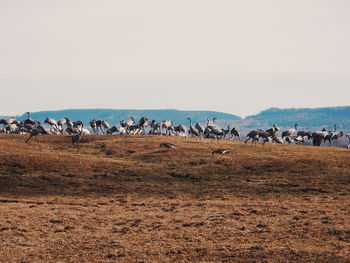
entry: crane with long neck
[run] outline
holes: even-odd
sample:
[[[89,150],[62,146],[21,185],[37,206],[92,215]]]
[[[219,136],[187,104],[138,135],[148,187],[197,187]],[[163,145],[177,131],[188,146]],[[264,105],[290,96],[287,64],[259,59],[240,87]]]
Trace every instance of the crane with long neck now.
[[[192,119],[190,117],[186,118],[190,121],[190,130],[192,134],[192,136],[195,135],[199,137],[199,133],[198,129],[195,128],[192,124]]]

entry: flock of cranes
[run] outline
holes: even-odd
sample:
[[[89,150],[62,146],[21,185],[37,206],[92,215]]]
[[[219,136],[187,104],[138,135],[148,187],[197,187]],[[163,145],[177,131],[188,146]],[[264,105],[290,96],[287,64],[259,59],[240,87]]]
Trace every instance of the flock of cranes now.
[[[39,121],[31,119],[30,113],[27,111],[27,119],[23,121],[19,121],[14,118],[0,119],[0,133],[17,134],[30,134],[25,142],[28,143],[32,138],[42,134],[68,134],[72,135],[72,141],[73,145],[77,145],[83,135],[93,134],[118,134],[143,135],[147,134],[152,135],[172,135],[185,137],[189,136],[192,137],[216,139],[223,139],[227,138],[241,140],[240,132],[234,127],[221,128],[216,122],[216,117],[211,120],[207,119],[206,125],[199,123],[193,124],[192,119],[188,116],[189,128],[185,124],[174,125],[173,121],[169,120],[165,120],[160,122],[143,117],[137,122],[132,116],[127,120],[120,121],[120,126],[110,126],[106,120],[98,120],[94,119],[89,122],[90,129],[85,128],[83,122],[79,121],[72,121],[68,118],[64,118],[57,121],[51,118],[44,119],[45,127]],[[336,125],[334,125],[334,130],[323,129],[318,131],[299,130],[297,123],[290,129],[283,131],[279,137],[280,128],[274,123],[272,127],[266,130],[259,129],[250,131],[246,136],[245,143],[251,140],[253,144],[261,141],[264,143],[268,142],[281,144],[284,143],[303,143],[306,139],[311,140],[313,145],[320,146],[322,142],[337,145],[338,139],[345,135],[349,139],[349,143],[348,148],[350,148],[350,134],[345,134],[341,131],[338,131]]]
[[[290,144],[293,143],[304,143],[306,139],[311,140],[314,146],[319,146],[323,143],[328,142],[330,147],[333,142],[333,146],[338,146],[338,140],[345,135],[342,131],[338,131],[336,125],[334,125],[334,130],[328,130],[324,128],[320,131],[314,131],[314,132],[306,130],[298,130],[298,124],[295,124],[293,128],[287,130],[282,132],[281,137],[276,136],[280,130],[275,123],[271,128],[265,131],[260,129],[249,132],[245,141],[246,143],[250,140],[252,140],[252,143],[257,142],[261,139],[264,143],[268,142],[279,143],[281,144],[285,142]],[[350,134],[346,134],[346,136],[349,140],[348,148],[350,148]]]

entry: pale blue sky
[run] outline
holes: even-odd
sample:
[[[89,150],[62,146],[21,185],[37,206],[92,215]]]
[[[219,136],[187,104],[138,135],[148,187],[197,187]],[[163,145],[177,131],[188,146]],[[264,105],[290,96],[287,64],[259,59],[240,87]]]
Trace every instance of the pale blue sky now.
[[[232,1],[183,0],[169,1],[164,0],[126,1],[81,0],[39,1],[0,0],[0,89],[1,93],[0,114],[20,114],[26,111],[49,110],[71,108],[107,108],[152,109],[173,108],[185,110],[216,110],[243,116],[253,114],[270,107],[312,107],[350,105],[350,1],[344,0],[301,0],[289,1],[273,0]]]

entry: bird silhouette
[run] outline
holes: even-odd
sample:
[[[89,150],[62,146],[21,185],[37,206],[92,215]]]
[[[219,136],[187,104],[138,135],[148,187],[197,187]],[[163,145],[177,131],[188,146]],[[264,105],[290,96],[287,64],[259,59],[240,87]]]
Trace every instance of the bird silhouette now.
[[[229,154],[231,152],[225,149],[216,149],[218,150],[214,150],[212,153],[212,155],[217,154],[221,154],[221,155],[225,154]]]
[[[162,148],[167,148],[168,150],[173,148],[177,148],[176,147],[174,144],[168,143],[162,143],[158,146]]]

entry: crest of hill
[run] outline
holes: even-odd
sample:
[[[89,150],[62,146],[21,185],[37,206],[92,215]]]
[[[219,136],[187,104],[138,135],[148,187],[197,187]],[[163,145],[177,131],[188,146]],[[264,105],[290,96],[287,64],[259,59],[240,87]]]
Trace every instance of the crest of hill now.
[[[47,116],[57,120],[66,117],[72,120],[80,120],[87,124],[92,119],[105,119],[112,125],[119,125],[119,121],[128,119],[132,116],[137,120],[144,116],[157,121],[168,120],[173,120],[175,124],[188,124],[187,117],[191,117],[194,122],[206,123],[207,118],[211,119],[215,117],[220,125],[232,125],[242,129],[249,129],[258,127],[263,128],[270,127],[274,122],[282,128],[291,127],[296,123],[303,129],[315,130],[324,127],[332,130],[335,123],[339,130],[350,131],[350,106],[344,106],[342,107],[306,108],[291,108],[285,109],[275,108],[271,108],[263,111],[258,114],[249,116],[243,119],[235,115],[214,111],[187,111],[171,109],[161,110],[139,110],[105,109],[72,109],[53,111],[43,111],[31,113],[31,117],[42,122]],[[23,120],[27,118],[26,114],[19,116],[14,116],[19,120]]]
[[[269,126],[275,123],[282,127],[289,127],[296,123],[305,129],[311,129],[317,127],[325,127],[332,128],[335,123],[339,129],[350,129],[350,106],[344,106],[342,107],[312,108],[290,108],[286,109],[272,108],[265,110],[256,115],[249,116],[244,119],[244,127],[256,127]]]
[[[93,119],[106,119],[111,125],[118,124],[122,120],[128,119],[132,116],[137,120],[144,116],[157,121],[169,120],[173,120],[175,124],[182,124],[187,123],[186,118],[190,116],[194,122],[200,122],[205,123],[207,118],[211,119],[215,117],[221,121],[221,122],[240,121],[240,117],[231,114],[212,111],[185,111],[172,109],[162,110],[130,110],[108,109],[67,109],[69,110],[45,111],[35,112],[31,113],[31,119],[44,120],[47,116],[57,120],[66,117],[70,118],[72,120],[80,120],[86,123]],[[22,120],[27,118],[26,114],[17,117],[17,119]]]

